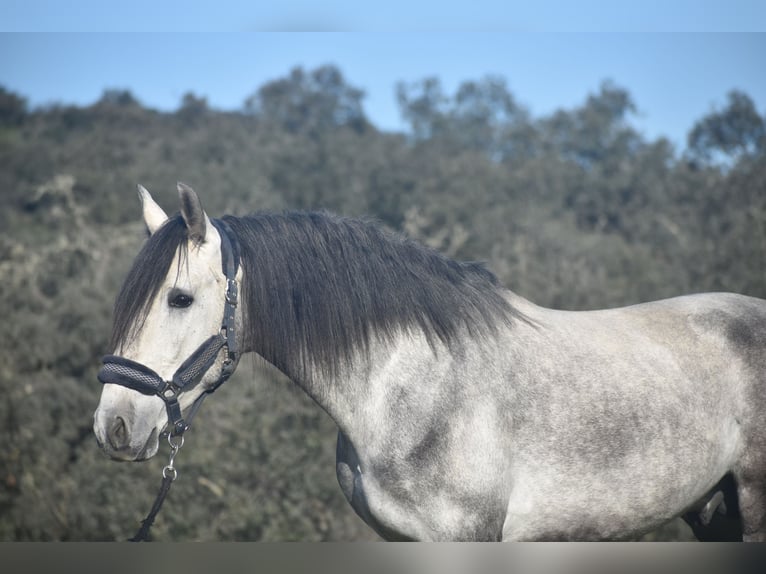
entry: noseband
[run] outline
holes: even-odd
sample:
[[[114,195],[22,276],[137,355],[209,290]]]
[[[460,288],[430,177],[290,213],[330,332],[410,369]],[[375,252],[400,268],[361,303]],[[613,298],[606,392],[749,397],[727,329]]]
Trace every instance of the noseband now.
[[[222,268],[226,278],[225,307],[220,331],[203,342],[180,366],[168,382],[153,370],[138,362],[115,355],[108,355],[102,358],[103,365],[97,376],[101,383],[117,384],[134,390],[146,395],[156,395],[165,402],[168,418],[168,435],[181,436],[189,427],[193,418],[205,397],[223,384],[233,373],[237,364],[238,351],[235,334],[235,312],[238,301],[238,290],[236,276],[239,265],[239,246],[229,226],[222,220],[212,218],[211,222],[219,232],[221,239]],[[221,349],[225,349],[225,356],[218,379],[195,400],[185,421],[182,415],[179,399],[181,393],[195,387],[207,371],[213,366]]]

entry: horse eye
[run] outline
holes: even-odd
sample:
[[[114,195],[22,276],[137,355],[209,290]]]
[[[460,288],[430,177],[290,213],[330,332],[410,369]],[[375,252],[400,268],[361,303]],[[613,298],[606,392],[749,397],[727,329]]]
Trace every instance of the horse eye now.
[[[193,301],[193,297],[189,295],[181,293],[171,294],[171,296],[169,299],[169,306],[177,308],[185,308],[190,306]]]

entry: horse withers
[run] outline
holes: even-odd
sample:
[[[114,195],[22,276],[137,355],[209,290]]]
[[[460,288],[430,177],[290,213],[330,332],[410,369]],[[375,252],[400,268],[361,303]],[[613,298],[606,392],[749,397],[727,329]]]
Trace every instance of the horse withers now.
[[[508,290],[483,265],[458,262],[370,222],[322,213],[266,213],[210,220],[193,190],[179,183],[181,214],[169,217],[141,187],[144,220],[151,235],[135,261],[116,300],[111,357],[93,428],[104,452],[119,460],[142,460],[155,455],[162,431],[172,433],[245,352],[256,353],[274,365],[312,397],[339,425],[336,471],[341,489],[356,512],[384,538],[398,540],[585,540],[634,539],[682,514],[701,538],[718,517],[736,512],[744,540],[766,539],[766,301],[729,293],[698,294],[615,309],[572,312],[542,308]],[[238,302],[230,303],[232,286],[240,288]],[[240,265],[225,269],[232,252]],[[228,342],[236,334],[236,354]]]

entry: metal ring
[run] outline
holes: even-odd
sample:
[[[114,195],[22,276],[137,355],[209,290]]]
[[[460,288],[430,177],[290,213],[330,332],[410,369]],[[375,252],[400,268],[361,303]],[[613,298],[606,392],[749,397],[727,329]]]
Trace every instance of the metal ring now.
[[[177,471],[173,466],[169,466],[169,465],[164,467],[162,472],[163,478],[168,478],[168,474],[172,472],[172,478],[169,480],[174,481],[177,477]]]
[[[173,435],[169,434],[167,438],[169,444],[174,451],[179,449],[183,446],[184,442],[184,435],[179,435],[180,440],[176,445],[173,441]]]

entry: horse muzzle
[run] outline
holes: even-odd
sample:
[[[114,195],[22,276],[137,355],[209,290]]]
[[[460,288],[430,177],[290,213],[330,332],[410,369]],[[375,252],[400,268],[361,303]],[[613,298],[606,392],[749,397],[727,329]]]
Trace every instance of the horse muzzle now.
[[[106,408],[100,408],[95,412],[93,429],[98,444],[102,451],[113,460],[122,461],[142,461],[150,458],[156,454],[159,448],[159,439],[160,433],[158,427],[154,425],[137,424],[133,418],[126,414],[116,414],[116,409]],[[150,428],[149,433],[141,433],[140,429]]]

